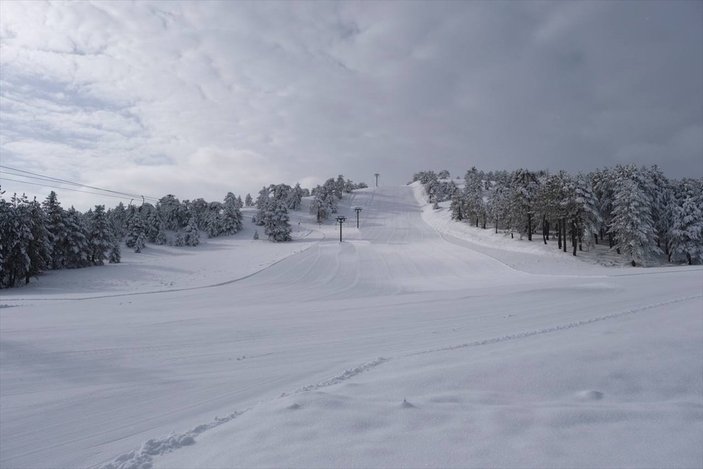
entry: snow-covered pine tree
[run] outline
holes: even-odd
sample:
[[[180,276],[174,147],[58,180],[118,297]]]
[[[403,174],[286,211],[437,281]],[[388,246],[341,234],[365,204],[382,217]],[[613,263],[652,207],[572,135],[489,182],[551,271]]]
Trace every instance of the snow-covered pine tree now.
[[[302,202],[303,191],[299,183],[297,183],[289,193],[287,204],[287,208],[291,210],[299,210]]]
[[[465,180],[464,197],[466,213],[464,213],[464,217],[474,222],[477,228],[479,225],[479,220],[483,218],[483,225],[485,229],[486,214],[485,209],[484,199],[483,180],[484,174],[473,167],[465,174]]]
[[[242,228],[242,218],[241,213],[238,207],[239,203],[232,192],[228,192],[224,200],[222,213],[221,228],[222,234],[229,235],[237,233]]]
[[[121,201],[117,206],[107,211],[107,216],[112,228],[113,233],[118,240],[122,240],[126,234],[127,230],[127,211],[123,203]]]
[[[3,264],[1,274],[3,287],[13,287],[26,278],[31,268],[31,260],[28,251],[32,240],[31,221],[28,210],[22,207],[27,203],[26,196],[20,198],[15,194],[11,199],[11,203],[6,205],[2,218],[0,232],[3,236]]]
[[[270,209],[266,211],[264,222],[265,229],[265,233],[272,241],[276,242],[291,241],[291,227],[289,221],[288,211],[284,200],[276,200],[271,203]]]
[[[640,187],[636,180],[623,174],[615,187],[611,225],[608,231],[614,235],[616,242],[614,247],[629,258],[633,266],[647,261],[651,256],[660,252],[656,245],[656,235],[651,214],[651,202],[646,194]]]
[[[245,198],[245,202],[244,202],[246,207],[250,207],[253,205],[253,201],[252,197],[250,193],[247,193]]]
[[[575,179],[575,201],[577,209],[575,223],[577,230],[577,237],[579,244],[579,250],[582,250],[582,243],[585,242],[589,246],[593,246],[595,236],[602,220],[598,208],[598,202],[594,194],[590,179],[586,176],[582,174],[578,174]]]
[[[511,220],[513,224],[512,228],[516,229],[523,235],[527,234],[528,240],[532,241],[532,236],[534,224],[534,201],[539,185],[536,173],[524,169],[519,169],[513,173],[511,182],[512,196],[512,200],[511,209],[512,213]]]
[[[156,209],[161,221],[163,221],[167,230],[177,231],[187,223],[187,210],[179,200],[173,195],[169,194],[161,198],[157,204]]]
[[[80,213],[76,211],[73,206],[65,212],[64,222],[66,227],[67,235],[66,243],[67,247],[65,256],[64,268],[80,268],[90,265],[88,260],[89,256],[88,234]]]
[[[671,232],[671,247],[673,257],[677,259],[685,259],[689,265],[703,262],[703,195],[701,191],[702,184],[696,184],[694,180],[685,179],[680,183]],[[695,186],[699,186],[697,191]]]
[[[120,241],[116,238],[114,238],[108,254],[108,261],[112,264],[121,262],[121,245]]]
[[[51,262],[51,248],[46,227],[46,217],[39,203],[35,199],[26,205],[26,209],[28,212],[31,225],[30,229],[32,234],[32,239],[29,245],[28,252],[30,259],[30,268],[25,277],[25,283],[29,283],[30,278],[37,275],[48,268]]]
[[[140,213],[136,212],[129,220],[127,234],[125,239],[125,243],[127,247],[135,250],[135,252],[140,253],[146,242],[146,227]]]
[[[65,223],[65,212],[61,206],[54,191],[51,191],[49,195],[42,204],[45,215],[48,243],[49,241],[51,262],[49,267],[53,269],[60,269],[65,267],[68,247],[68,235]]]
[[[182,234],[183,246],[197,246],[200,241],[199,231],[196,222],[195,218],[191,218],[185,228]]]
[[[452,219],[458,221],[463,221],[465,217],[465,207],[464,197],[462,191],[456,191],[452,197],[450,206],[451,216]]]
[[[113,234],[103,205],[96,205],[91,220],[88,239],[89,245],[89,261],[94,265],[103,265],[104,261],[113,245]]]

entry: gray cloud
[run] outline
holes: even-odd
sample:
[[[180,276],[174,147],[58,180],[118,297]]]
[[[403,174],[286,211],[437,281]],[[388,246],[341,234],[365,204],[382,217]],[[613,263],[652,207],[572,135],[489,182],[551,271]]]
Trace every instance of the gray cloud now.
[[[525,167],[577,171],[621,163],[659,164],[670,176],[703,175],[703,10],[702,2],[506,2],[356,3],[116,2],[47,3],[0,2],[0,157],[5,164],[130,192],[220,199],[227,191],[252,192],[268,182],[311,182],[340,173],[369,183],[377,170],[388,183],[404,183],[416,170],[446,168],[458,175],[471,166],[493,169]],[[65,193],[61,199],[79,205],[94,201],[86,195]],[[7,183],[7,190],[24,189]]]

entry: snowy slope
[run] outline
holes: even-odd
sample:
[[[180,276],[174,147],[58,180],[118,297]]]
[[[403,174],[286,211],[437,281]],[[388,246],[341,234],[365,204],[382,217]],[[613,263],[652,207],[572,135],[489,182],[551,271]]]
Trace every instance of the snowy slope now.
[[[411,186],[359,191],[339,209],[347,218],[344,244],[338,242],[334,225],[322,226],[322,234],[256,274],[237,281],[203,289],[75,300],[53,299],[50,290],[33,299],[30,288],[2,293],[0,313],[0,466],[5,467],[284,467],[613,466],[699,467],[703,461],[703,376],[703,269],[610,269],[535,252],[516,252],[480,244],[430,224]],[[237,259],[212,255],[201,285],[221,283],[217,270]],[[71,287],[73,297],[85,297],[97,290],[88,277]],[[354,205],[363,206],[361,229],[353,227]]]

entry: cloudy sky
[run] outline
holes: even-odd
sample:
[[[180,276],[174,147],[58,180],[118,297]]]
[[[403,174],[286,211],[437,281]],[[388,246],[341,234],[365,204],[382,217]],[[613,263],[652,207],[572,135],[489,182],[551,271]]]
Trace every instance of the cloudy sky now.
[[[0,164],[99,187],[155,196],[173,193],[182,198],[222,199],[226,192],[255,193],[263,184],[298,181],[308,186],[340,173],[357,181],[372,182],[374,172],[381,172],[381,183],[405,183],[418,169],[448,169],[456,176],[473,166],[485,169],[543,168],[576,171],[623,163],[658,164],[670,177],[703,176],[703,1],[528,2],[524,1],[307,3],[289,2],[102,2],[51,3],[3,0],[0,6]],[[56,190],[65,205],[119,202],[88,194]],[[50,189],[11,181],[0,181],[7,192],[22,191],[44,198]]]

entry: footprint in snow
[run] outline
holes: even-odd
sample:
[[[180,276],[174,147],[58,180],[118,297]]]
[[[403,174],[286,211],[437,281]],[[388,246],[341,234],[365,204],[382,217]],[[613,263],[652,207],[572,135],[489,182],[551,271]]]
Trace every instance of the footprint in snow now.
[[[593,390],[585,390],[580,392],[575,395],[579,400],[588,401],[593,401],[602,400],[604,396],[604,393],[599,391]]]
[[[402,408],[416,408],[416,406],[412,404],[405,399],[404,399],[401,405]]]

